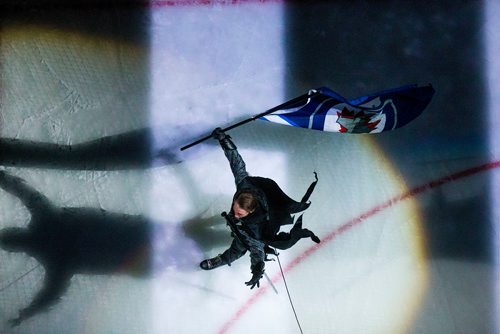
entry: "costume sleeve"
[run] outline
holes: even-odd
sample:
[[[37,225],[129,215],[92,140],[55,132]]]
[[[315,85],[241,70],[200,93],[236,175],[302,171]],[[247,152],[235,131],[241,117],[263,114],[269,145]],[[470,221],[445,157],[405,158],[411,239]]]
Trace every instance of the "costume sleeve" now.
[[[249,249],[250,253],[251,265],[251,269],[252,273],[263,273],[265,265],[265,253],[264,249],[265,245],[262,241],[255,239],[251,237],[244,231],[240,230],[241,235],[245,238],[245,242]]]
[[[233,262],[238,259],[246,253],[247,249],[243,243],[238,239],[240,238],[235,238],[232,242],[230,247],[221,254],[221,256],[224,262],[230,265]]]
[[[240,155],[237,149],[224,149],[225,155],[229,162],[235,181],[236,185],[240,184],[245,178],[249,176],[248,172],[246,170],[246,166],[244,161]]]
[[[237,187],[249,174],[247,172],[245,163],[239,153],[236,146],[233,142],[230,136],[221,131],[219,128],[214,130],[213,135],[219,142],[220,145],[223,150],[225,155],[229,162],[235,181]]]

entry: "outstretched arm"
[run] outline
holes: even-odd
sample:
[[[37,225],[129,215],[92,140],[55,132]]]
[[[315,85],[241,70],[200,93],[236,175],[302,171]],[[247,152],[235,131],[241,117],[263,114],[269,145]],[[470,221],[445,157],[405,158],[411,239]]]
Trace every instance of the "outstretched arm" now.
[[[32,215],[42,210],[45,210],[52,205],[49,200],[41,193],[27,184],[23,179],[9,174],[4,171],[0,171],[0,187],[11,194],[19,198],[28,209]]]
[[[249,176],[248,172],[246,171],[246,167],[245,163],[239,153],[235,144],[232,142],[231,137],[222,132],[220,128],[216,128],[213,133],[213,137],[219,141],[219,143],[223,150],[225,155],[229,162],[235,180],[236,186],[244,179]]]
[[[251,236],[244,230],[237,227],[237,221],[234,220],[234,217],[223,212],[222,215],[226,220],[231,229],[234,234],[235,238],[238,242],[233,241],[230,249],[224,253],[225,259],[229,259],[230,251],[233,250],[233,253],[238,253],[229,263],[240,257],[245,253],[245,249],[250,251],[252,279],[244,284],[251,286],[252,290],[255,286],[259,287],[259,281],[262,277],[264,273],[265,262],[265,243]]]
[[[255,286],[260,287],[260,283],[259,282],[262,277],[264,273],[265,261],[264,263],[265,257],[265,253],[264,249],[265,245],[264,243],[255,239],[249,238],[248,242],[250,249],[251,266],[252,278],[247,282],[244,283],[249,286],[250,286],[252,290]]]
[[[46,310],[50,306],[55,304],[68,288],[70,282],[71,276],[68,272],[61,270],[48,270],[46,274],[44,285],[37,295],[35,297],[29,306],[19,311],[19,317],[9,320],[10,325],[13,327],[18,326],[23,321],[35,315],[36,314]]]

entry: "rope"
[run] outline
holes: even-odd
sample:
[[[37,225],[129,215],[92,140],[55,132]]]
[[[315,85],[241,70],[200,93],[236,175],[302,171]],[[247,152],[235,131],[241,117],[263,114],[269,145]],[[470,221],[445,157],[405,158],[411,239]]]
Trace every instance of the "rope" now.
[[[303,333],[298,317],[292,301],[290,294],[284,274],[279,257],[277,252],[276,251],[276,256],[278,260],[278,262],[283,279],[288,296],[290,303],[291,306],[301,334],[303,334]]]
[[[0,292],[2,292],[14,284],[39,267],[40,267],[40,264],[37,265],[22,275],[5,286],[0,289]]]

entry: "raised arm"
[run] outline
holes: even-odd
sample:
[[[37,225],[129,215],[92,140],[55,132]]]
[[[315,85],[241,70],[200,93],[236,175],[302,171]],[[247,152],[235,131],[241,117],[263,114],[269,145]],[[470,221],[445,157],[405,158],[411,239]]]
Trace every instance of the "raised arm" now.
[[[242,182],[245,178],[249,176],[248,172],[246,171],[246,167],[245,163],[239,153],[235,144],[232,142],[231,137],[224,133],[220,128],[216,128],[213,132],[213,137],[218,140],[220,145],[223,149],[224,153],[228,160],[234,177],[236,186]]]
[[[23,179],[9,174],[4,171],[0,171],[0,187],[11,194],[19,198],[28,209],[32,215],[37,212],[45,210],[52,206],[49,200],[41,193],[27,184]]]

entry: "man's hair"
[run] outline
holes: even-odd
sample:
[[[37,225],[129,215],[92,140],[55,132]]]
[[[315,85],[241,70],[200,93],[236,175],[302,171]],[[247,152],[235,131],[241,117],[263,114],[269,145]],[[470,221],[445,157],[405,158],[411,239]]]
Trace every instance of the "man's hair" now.
[[[235,201],[242,209],[250,213],[252,213],[258,207],[258,203],[257,199],[252,193],[248,192],[242,192],[236,197]]]

